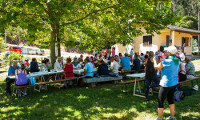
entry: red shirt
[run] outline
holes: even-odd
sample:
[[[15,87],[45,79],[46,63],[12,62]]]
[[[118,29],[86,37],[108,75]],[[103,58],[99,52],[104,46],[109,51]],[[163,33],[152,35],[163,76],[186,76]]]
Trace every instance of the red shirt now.
[[[64,73],[65,71],[65,77],[74,77],[73,69],[73,65],[71,64],[65,64]]]

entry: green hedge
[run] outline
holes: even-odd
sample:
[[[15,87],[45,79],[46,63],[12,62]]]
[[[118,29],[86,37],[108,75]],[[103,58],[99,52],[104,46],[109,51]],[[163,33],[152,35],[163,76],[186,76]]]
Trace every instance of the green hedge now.
[[[193,55],[200,55],[200,52],[192,52]]]

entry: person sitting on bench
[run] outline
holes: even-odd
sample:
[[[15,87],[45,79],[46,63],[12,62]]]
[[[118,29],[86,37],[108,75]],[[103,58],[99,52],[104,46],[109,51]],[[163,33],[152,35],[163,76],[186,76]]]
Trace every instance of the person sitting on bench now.
[[[10,86],[11,84],[15,82],[15,79],[6,78],[6,90],[7,96],[10,96],[11,95]],[[15,70],[20,68],[17,66],[17,62],[15,62],[14,61],[13,66],[10,66],[8,72],[8,76],[14,76],[15,74]]]
[[[109,73],[108,66],[105,64],[103,59],[99,59],[98,61],[98,65],[99,65],[96,77],[101,77],[99,76],[104,77],[108,77]]]
[[[54,69],[57,71],[62,71],[63,70],[62,57],[58,57],[57,60],[54,65]]]
[[[26,74],[27,74],[25,67],[25,66],[23,63],[20,68],[20,69],[15,71],[16,81],[16,86],[22,86],[29,85],[29,82],[28,82]],[[26,96],[27,94],[27,88],[25,88],[27,87],[23,88],[23,95]],[[21,92],[19,92],[18,94],[19,98],[21,96]]]
[[[73,66],[73,69],[81,69],[81,64],[79,63],[77,58],[74,58],[74,61],[72,62]]]
[[[67,62],[64,66],[64,71],[65,75],[63,76],[68,77],[74,77],[73,69],[73,65],[71,63],[71,58],[67,58]]]
[[[181,81],[185,81],[187,79],[185,65],[184,66],[183,62],[181,62],[181,58],[179,57],[178,56],[180,64],[179,65],[179,71],[178,69],[179,75],[179,83]]]
[[[113,59],[116,59],[112,56],[113,57],[110,57],[111,64],[110,67],[110,71],[109,75],[115,77],[115,76],[118,77],[119,75],[118,71],[119,67],[119,64]]]
[[[130,56],[129,58],[127,53],[125,53],[125,57],[122,57],[121,62],[120,61],[122,68],[123,69],[130,70],[131,69],[130,62]]]
[[[148,101],[149,101],[149,88],[156,87],[160,86],[159,85],[160,80],[159,79],[156,73],[156,71],[154,67],[154,59],[153,61],[154,57],[154,54],[151,50],[149,53],[149,57],[146,64],[146,73],[145,77],[146,81],[145,96],[145,100]],[[154,82],[154,84],[151,83]]]
[[[186,64],[185,66],[186,70],[187,79],[193,78],[195,73],[195,67],[193,63],[192,63],[188,57],[185,58]]]
[[[140,60],[138,59],[138,55],[136,54],[135,53],[133,62],[133,66],[132,70],[134,70],[138,72],[140,69]]]
[[[85,64],[84,69],[84,74],[85,78],[92,78],[94,74],[93,73],[93,65],[90,61],[90,58],[88,57],[84,60]]]
[[[38,64],[36,58],[32,58],[32,60],[30,64],[30,68],[29,69],[31,73],[35,72],[39,72]]]
[[[71,63],[71,58],[67,58],[67,62],[64,66],[64,73],[65,73],[64,77],[66,78],[70,77],[74,77],[73,69],[73,65]],[[68,85],[73,85],[73,82],[71,81],[68,81],[64,82],[64,86],[66,89]]]

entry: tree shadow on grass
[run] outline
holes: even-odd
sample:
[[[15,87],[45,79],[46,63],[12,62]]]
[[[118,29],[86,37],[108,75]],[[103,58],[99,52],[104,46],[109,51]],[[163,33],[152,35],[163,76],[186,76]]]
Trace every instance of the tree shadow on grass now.
[[[55,88],[51,86],[48,87],[48,91],[42,91],[41,93],[35,92],[32,89],[32,94],[26,97],[16,98],[18,97],[12,97],[8,98],[4,96],[0,103],[1,108],[0,111],[0,117],[3,119],[11,119],[9,118],[18,119],[78,119],[123,119],[121,120],[128,119],[134,119],[138,117],[140,113],[144,112],[152,115],[156,116],[157,112],[156,113],[157,105],[157,94],[151,97],[151,102],[145,102],[143,98],[136,97],[132,96],[131,92],[127,94],[122,93],[122,86],[110,84],[107,85],[101,85],[94,88],[87,87],[68,89],[61,89]],[[180,113],[198,112],[200,106],[195,106],[200,104],[199,100],[197,99],[200,96],[199,91],[196,96],[197,98],[191,98],[194,100],[193,105],[190,97],[186,98],[185,100],[178,103],[175,103],[177,107],[176,114],[178,120],[181,119],[187,120],[188,118],[192,118],[196,119],[199,116],[195,114],[191,114],[188,116],[184,116]],[[170,116],[169,114],[165,112],[164,117]],[[165,109],[168,105],[165,101]],[[5,85],[5,83],[0,83],[1,85]],[[194,107],[196,109],[191,109]]]

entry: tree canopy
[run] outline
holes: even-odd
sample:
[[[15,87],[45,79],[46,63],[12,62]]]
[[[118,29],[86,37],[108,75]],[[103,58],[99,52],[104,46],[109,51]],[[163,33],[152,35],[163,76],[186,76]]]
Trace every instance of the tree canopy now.
[[[50,48],[51,63],[55,63],[55,46],[57,46],[60,51],[60,44],[67,46],[77,46],[82,49],[90,51],[95,49],[99,50],[103,48],[108,47],[116,43],[127,44],[134,42],[132,38],[143,33],[137,26],[143,26],[149,34],[157,33],[167,25],[174,23],[176,20],[175,13],[170,10],[169,6],[172,0],[106,0],[102,1],[96,0],[29,0],[1,0],[0,15],[1,13],[0,22],[2,26],[0,30],[2,34],[8,26],[18,27],[19,26],[23,29],[27,30],[26,37],[30,43],[33,42],[39,41],[42,46]],[[58,55],[61,54],[59,50]]]

